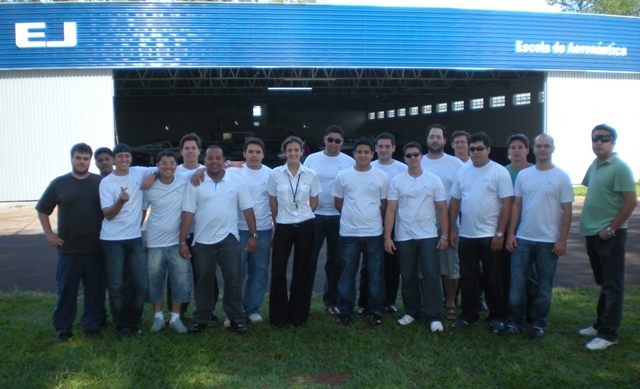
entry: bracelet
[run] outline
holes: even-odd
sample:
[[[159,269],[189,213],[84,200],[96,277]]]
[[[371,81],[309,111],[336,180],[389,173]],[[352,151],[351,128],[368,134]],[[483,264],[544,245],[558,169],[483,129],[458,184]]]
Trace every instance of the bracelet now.
[[[440,240],[447,240],[449,239],[448,235],[441,235],[440,238]]]
[[[180,242],[180,245],[186,245],[186,242],[182,241],[184,242]]]

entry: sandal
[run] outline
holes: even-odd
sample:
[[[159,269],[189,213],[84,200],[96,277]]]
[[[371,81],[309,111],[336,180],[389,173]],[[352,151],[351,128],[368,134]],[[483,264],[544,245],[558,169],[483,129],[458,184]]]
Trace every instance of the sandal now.
[[[451,307],[449,308],[447,308],[446,315],[446,319],[450,321],[452,321],[456,319],[457,317],[456,313],[455,308]]]

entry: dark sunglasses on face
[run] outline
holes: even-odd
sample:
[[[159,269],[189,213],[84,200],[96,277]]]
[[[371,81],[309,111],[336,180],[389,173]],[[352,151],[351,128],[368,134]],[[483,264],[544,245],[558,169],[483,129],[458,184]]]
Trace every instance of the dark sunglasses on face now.
[[[411,153],[407,153],[405,154],[405,158],[409,159],[413,157],[416,158],[420,156],[422,154],[419,152],[415,152]]]
[[[485,150],[486,148],[483,146],[480,146],[476,147],[470,147],[468,148],[469,152],[477,152],[475,151],[481,152]]]
[[[343,140],[339,138],[327,137],[326,136],[326,141],[329,143],[341,144]]]
[[[595,143],[599,141],[603,143],[608,143],[612,141],[612,136],[608,135],[596,135],[592,136],[592,142]]]

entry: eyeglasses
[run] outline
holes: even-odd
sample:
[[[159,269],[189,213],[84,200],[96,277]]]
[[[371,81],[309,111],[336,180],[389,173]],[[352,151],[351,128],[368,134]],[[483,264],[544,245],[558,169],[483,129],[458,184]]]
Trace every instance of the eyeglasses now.
[[[479,146],[477,147],[470,147],[468,148],[469,152],[477,152],[475,151],[481,152],[485,150],[487,148],[483,146]]]
[[[592,136],[592,142],[595,143],[599,141],[603,143],[608,143],[612,141],[612,136],[608,135],[596,135]]]
[[[341,144],[343,141],[343,140],[339,138],[327,137],[326,136],[326,141],[329,143]]]
[[[422,155],[421,154],[420,152],[415,152],[413,153],[407,153],[405,154],[405,158],[409,159],[413,157],[414,158],[416,158]]]

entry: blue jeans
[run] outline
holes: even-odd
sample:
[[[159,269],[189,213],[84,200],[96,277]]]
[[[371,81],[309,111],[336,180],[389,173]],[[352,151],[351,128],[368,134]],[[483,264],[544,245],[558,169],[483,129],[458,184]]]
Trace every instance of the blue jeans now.
[[[596,283],[601,286],[601,290],[597,306],[597,320],[593,326],[598,332],[598,337],[611,341],[618,341],[618,329],[621,321],[622,315],[624,284],[624,272],[625,250],[627,235],[627,229],[618,229],[614,237],[604,241],[597,236],[586,236],[587,251]]]
[[[269,271],[272,231],[272,229],[258,231],[258,245],[257,250],[253,253],[249,253],[246,249],[247,243],[249,236],[249,232],[245,230],[239,230],[240,241],[242,281],[246,279],[244,286],[243,311],[245,316],[248,316],[259,311],[264,299],[267,287]]]
[[[398,258],[402,280],[402,296],[405,309],[405,313],[415,318],[426,317],[428,323],[441,320],[442,292],[440,265],[437,249],[438,238],[429,238],[416,240],[400,241],[396,242]],[[422,276],[420,280],[418,276],[420,272]]]
[[[538,242],[521,239],[517,239],[517,248],[511,256],[511,275],[509,297],[508,322],[513,325],[522,328],[526,315],[533,326],[546,328],[546,320],[551,306],[553,281],[555,274],[558,256],[552,253],[554,243]],[[528,285],[532,266],[537,274],[537,287],[530,307],[527,311],[528,293]]]
[[[339,243],[339,237],[340,215],[316,215],[312,221],[314,233],[312,253],[311,257],[312,261],[311,268],[312,272],[311,279],[315,280],[316,269],[319,254],[326,238],[327,245],[326,248],[326,259],[325,268],[326,280],[324,290],[323,299],[325,306],[336,306],[338,297],[338,280],[340,276]]]
[[[80,281],[83,285],[84,305],[81,320],[81,328],[85,331],[90,331],[98,329],[104,317],[104,302],[105,298],[104,283],[104,263],[101,254],[69,254],[58,252],[58,257],[56,269],[57,302],[53,317],[53,324],[56,331],[71,332],[77,309],[77,298]]]
[[[153,303],[161,300],[164,289],[165,279],[171,287],[171,301],[183,303],[190,301],[192,286],[192,274],[190,261],[181,257],[178,250],[178,245],[173,246],[154,248],[147,248],[147,255],[148,274],[149,284],[149,302]],[[167,309],[172,310],[171,305]]]
[[[101,240],[105,259],[107,275],[107,284],[114,323],[117,331],[137,330],[140,326],[141,317],[148,294],[148,281],[146,257],[141,237],[127,240],[113,241]]]
[[[384,258],[383,254],[384,246],[383,236],[367,237],[344,237],[340,236],[341,272],[338,284],[338,307],[341,313],[349,315],[353,312],[356,298],[356,276],[358,271],[360,255],[363,254],[367,259],[367,264],[366,268],[368,280],[368,308],[372,313],[381,315],[383,311],[383,304],[385,296],[384,267]]]

